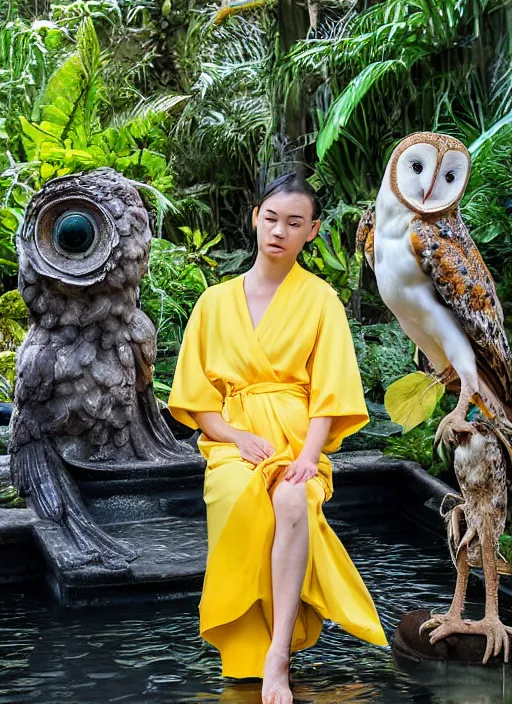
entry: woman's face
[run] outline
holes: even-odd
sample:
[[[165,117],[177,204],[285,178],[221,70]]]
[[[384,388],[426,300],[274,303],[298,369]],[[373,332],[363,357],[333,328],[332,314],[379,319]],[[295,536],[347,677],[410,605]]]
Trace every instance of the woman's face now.
[[[312,219],[313,215],[313,205],[311,200],[306,194],[290,193],[276,193],[265,200],[259,209],[255,208],[253,212],[253,224],[257,229],[258,250],[264,255],[273,259],[282,258],[286,260],[295,260],[306,242],[311,241],[318,233],[321,221]]]

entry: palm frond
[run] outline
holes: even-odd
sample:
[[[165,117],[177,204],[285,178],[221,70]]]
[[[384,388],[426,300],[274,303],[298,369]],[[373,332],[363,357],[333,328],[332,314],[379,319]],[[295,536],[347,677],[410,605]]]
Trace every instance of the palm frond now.
[[[373,63],[368,66],[350,82],[341,95],[333,102],[327,115],[325,124],[319,132],[317,142],[317,154],[321,161],[335,139],[340,128],[346,127],[353,112],[376,81],[380,80],[389,72],[405,68],[404,62],[397,60],[388,60],[388,61]]]
[[[160,116],[168,114],[178,106],[189,100],[191,96],[187,95],[161,95],[150,99],[143,98],[132,108],[114,116],[111,122],[111,126],[116,128],[129,125],[137,121],[146,119],[157,120]]]
[[[169,213],[175,215],[179,214],[179,208],[157,188],[150,184],[130,179],[130,183],[140,191],[147,192],[150,197],[150,202],[154,205],[156,212],[156,236],[161,238],[164,218]]]
[[[469,150],[473,158],[475,158],[488,141],[494,137],[500,130],[512,122],[512,111],[495,123],[468,147]]]

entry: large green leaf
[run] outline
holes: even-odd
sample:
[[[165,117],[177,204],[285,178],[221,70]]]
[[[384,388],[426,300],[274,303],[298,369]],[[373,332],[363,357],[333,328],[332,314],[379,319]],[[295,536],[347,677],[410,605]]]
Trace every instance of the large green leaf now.
[[[71,54],[56,70],[49,79],[48,84],[41,98],[40,103],[43,118],[53,122],[51,113],[52,109],[59,109],[61,116],[56,124],[60,124],[63,115],[68,121],[76,103],[80,98],[85,88],[85,76],[82,64],[77,54]],[[47,107],[50,112],[46,113]]]
[[[141,99],[135,107],[123,113],[115,115],[112,120],[112,126],[117,128],[129,126],[131,128],[135,124],[147,119],[152,122],[163,117],[173,111],[176,106],[182,106],[182,104],[190,99],[190,95],[163,94],[150,99]]]
[[[376,81],[380,80],[383,76],[406,66],[402,60],[392,60],[376,62],[369,65],[351,81],[341,95],[334,101],[329,110],[325,124],[318,133],[317,144],[317,155],[321,161],[328,150],[336,139],[340,129],[346,127],[353,112]]]
[[[500,130],[505,126],[512,123],[512,112],[510,112],[491,126],[491,127],[479,136],[468,148],[468,149],[474,159],[475,158],[484,145]]]
[[[221,241],[223,237],[222,233],[218,233],[215,237],[203,246],[201,250],[201,253],[205,252],[220,241]]]
[[[206,289],[208,286],[204,273],[196,264],[190,263],[185,266],[180,273],[179,282],[190,288],[196,287],[200,290],[202,288]]]
[[[22,128],[22,133],[21,137],[25,152],[29,160],[33,160],[38,157],[38,151],[41,145],[45,142],[50,142],[57,146],[59,145],[59,140],[53,135],[47,132],[44,132],[40,127],[29,122],[22,116],[19,117]]]
[[[99,99],[103,86],[101,73],[102,61],[100,47],[91,17],[87,17],[80,25],[77,35],[77,43],[78,53],[83,70],[86,77],[87,84],[86,89],[83,95],[84,117],[84,121],[87,133],[89,132],[99,104]]]
[[[345,271],[346,267],[344,266],[343,262],[339,261],[336,257],[331,254],[326,244],[321,237],[318,237],[315,242],[316,245],[320,251],[325,262],[330,266],[335,269],[339,271]]]
[[[88,141],[99,105],[102,86],[101,70],[102,66],[101,51],[91,18],[86,18],[80,25],[77,34],[77,52],[68,57],[53,73],[38,103],[42,121],[37,124],[23,124],[23,131],[38,146],[43,142],[53,138],[63,141],[70,137],[75,148],[87,147]],[[28,158],[34,158],[35,150],[25,143]]]

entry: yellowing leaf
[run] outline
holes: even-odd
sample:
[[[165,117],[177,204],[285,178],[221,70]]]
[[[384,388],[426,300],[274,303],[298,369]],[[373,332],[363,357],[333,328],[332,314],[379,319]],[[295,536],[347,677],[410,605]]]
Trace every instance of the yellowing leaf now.
[[[56,170],[56,167],[52,165],[45,162],[41,166],[41,177],[43,181],[45,181],[52,177]]]
[[[430,418],[445,390],[445,385],[422,372],[418,371],[407,375],[396,381],[389,386],[385,394],[384,403],[392,421],[402,425],[405,433],[426,420]]]
[[[204,239],[204,235],[199,229],[195,229],[193,233],[192,238],[194,244],[196,248],[200,248],[201,245]]]

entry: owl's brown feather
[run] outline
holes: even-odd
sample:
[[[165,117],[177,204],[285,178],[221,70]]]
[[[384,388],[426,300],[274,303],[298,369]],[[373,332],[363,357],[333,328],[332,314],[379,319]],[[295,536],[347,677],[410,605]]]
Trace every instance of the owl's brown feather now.
[[[504,329],[503,312],[497,296],[494,281],[463,221],[460,212],[455,210],[435,222],[417,218],[411,224],[411,243],[414,253],[424,272],[429,275],[444,304],[455,312],[474,350],[479,371],[504,405],[508,406],[512,400],[512,355]]]
[[[358,225],[356,236],[356,247],[357,251],[364,252],[366,259],[373,271],[374,269],[374,217],[372,209],[368,208],[362,216]]]

